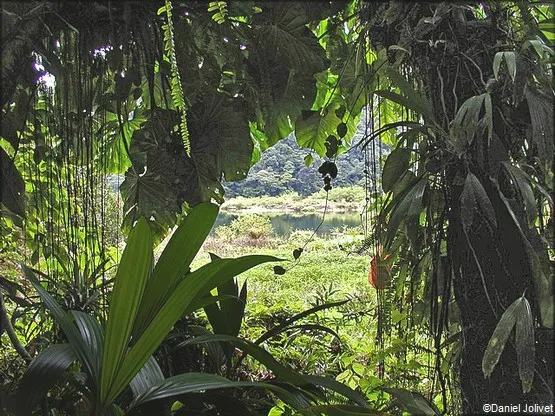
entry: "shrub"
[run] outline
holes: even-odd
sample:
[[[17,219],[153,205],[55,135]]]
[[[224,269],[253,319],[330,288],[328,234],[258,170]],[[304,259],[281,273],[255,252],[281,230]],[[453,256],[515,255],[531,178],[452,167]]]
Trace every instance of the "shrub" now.
[[[251,240],[260,240],[268,238],[273,235],[273,228],[269,218],[258,214],[245,214],[232,221],[229,226],[220,226],[216,228],[215,233],[221,238],[228,240],[242,238],[247,238]]]

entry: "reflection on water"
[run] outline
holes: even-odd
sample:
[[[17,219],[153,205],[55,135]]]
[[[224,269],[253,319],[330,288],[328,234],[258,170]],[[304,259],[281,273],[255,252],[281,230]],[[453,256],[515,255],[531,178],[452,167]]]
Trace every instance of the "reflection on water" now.
[[[322,220],[322,214],[261,214],[270,218],[274,231],[277,236],[281,236],[288,237],[294,230],[313,230],[319,225]],[[344,226],[351,227],[357,227],[361,225],[361,221],[360,214],[356,213],[327,213],[323,223],[318,230],[317,234],[322,236],[330,234],[330,231],[335,228],[340,228]],[[213,229],[221,225],[229,225],[232,220],[236,219],[239,215],[224,212],[220,212]]]

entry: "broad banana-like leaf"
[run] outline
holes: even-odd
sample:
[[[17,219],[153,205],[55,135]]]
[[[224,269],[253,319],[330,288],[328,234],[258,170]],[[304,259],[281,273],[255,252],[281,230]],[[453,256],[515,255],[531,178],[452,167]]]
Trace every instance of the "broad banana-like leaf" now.
[[[254,255],[231,259],[219,259],[203,266],[188,275],[186,279],[182,279],[170,296],[142,334],[134,343],[124,358],[109,390],[104,397],[105,403],[111,403],[123,390],[152,355],[176,322],[193,301],[229,279],[257,265],[267,262],[279,260],[275,257]]]
[[[102,362],[102,370],[100,382],[100,400],[105,405],[109,404],[117,397],[113,395],[115,379],[121,367],[128,349],[131,335],[146,284],[151,272],[153,255],[152,250],[152,235],[148,223],[144,218],[140,218],[130,234],[117,271],[114,288],[110,301],[110,306],[104,343],[104,352]],[[147,357],[127,380],[128,384],[141,367],[145,364],[149,357]]]
[[[18,415],[30,415],[34,406],[42,400],[47,392],[56,382],[67,369],[77,358],[74,350],[70,344],[56,344],[50,346],[40,353],[30,364],[20,384],[17,395],[17,403]]]
[[[276,393],[289,404],[298,409],[305,407],[310,403],[297,394],[292,394],[289,390],[274,384],[267,383],[253,382],[231,381],[217,375],[201,373],[187,373],[174,376],[152,386],[146,391],[134,399],[129,408],[136,407],[150,401],[193,392],[225,388],[252,387],[264,388]]]
[[[142,300],[133,331],[134,337],[138,337],[162,306],[181,279],[185,277],[189,270],[190,265],[209,233],[218,215],[218,207],[210,203],[203,203],[196,206],[184,219],[172,236],[161,255],[155,266],[151,277],[147,283],[146,291],[149,295]]]
[[[490,339],[486,348],[482,362],[482,369],[485,377],[488,378],[492,373],[501,356],[507,341],[516,323],[518,313],[524,298],[522,297],[517,299],[504,311]]]

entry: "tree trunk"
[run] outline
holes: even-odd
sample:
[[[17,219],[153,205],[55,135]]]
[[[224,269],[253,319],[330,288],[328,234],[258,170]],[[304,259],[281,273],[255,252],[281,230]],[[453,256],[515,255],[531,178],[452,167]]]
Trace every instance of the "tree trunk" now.
[[[528,403],[549,404],[553,397],[553,330],[536,329],[536,375],[531,393],[524,394],[519,376],[513,335],[509,340],[491,378],[485,379],[482,369],[482,361],[488,342],[502,314],[510,304],[525,293],[531,304],[536,297],[532,273],[523,243],[501,197],[497,182],[490,179],[499,177],[500,161],[509,160],[509,149],[506,143],[517,143],[517,136],[524,137],[529,121],[524,118],[519,128],[505,131],[504,122],[494,113],[494,138],[490,144],[476,145],[477,149],[469,150],[464,158],[457,158],[444,169],[448,213],[447,249],[451,266],[455,299],[459,309],[462,332],[462,357],[460,371],[463,414],[483,414],[485,404],[523,404]],[[393,45],[410,46],[409,75],[432,101],[435,117],[447,133],[457,111],[468,98],[485,93],[488,89],[488,81],[493,78],[492,61],[501,44],[511,44],[509,24],[503,11],[489,10],[487,19],[477,19],[459,3],[431,3],[389,2],[368,6],[371,29],[370,37],[375,48],[388,47]],[[484,187],[496,213],[497,227],[490,225],[486,219],[476,213],[471,229],[465,232],[461,214],[460,197],[467,171],[473,172]],[[533,239],[540,239],[534,230],[525,230]],[[533,316],[539,316],[537,305],[532,304]]]

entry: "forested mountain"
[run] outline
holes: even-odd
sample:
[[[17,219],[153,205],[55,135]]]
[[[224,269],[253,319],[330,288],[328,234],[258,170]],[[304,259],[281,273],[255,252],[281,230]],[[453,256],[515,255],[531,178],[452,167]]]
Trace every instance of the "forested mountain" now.
[[[303,159],[309,152],[305,149],[299,148],[292,133],[287,139],[281,141],[264,152],[260,161],[253,166],[244,180],[224,183],[227,198],[238,196],[252,197],[268,195],[276,196],[288,191],[293,191],[305,196],[318,191],[323,185],[322,178],[318,170],[321,163],[319,157],[310,166],[306,166]],[[338,174],[332,186],[345,186],[358,184],[364,186],[365,182],[365,155],[359,148],[352,148],[337,158]]]
[[[292,191],[304,196],[315,193],[323,187],[322,175],[317,171],[324,159],[307,149],[299,148],[293,132],[288,137],[263,152],[261,159],[250,170],[246,178],[239,181],[224,183],[225,194],[227,198],[239,196],[250,197],[265,196],[276,196],[288,191]],[[379,176],[381,170],[378,163],[373,162],[374,158],[372,152],[357,145],[364,136],[365,132],[364,116],[358,127],[357,132],[351,141],[352,147],[338,156],[335,162],[338,168],[338,176],[332,181],[332,186],[339,187],[354,185],[366,186],[366,175],[368,175],[368,185],[373,183],[375,176]],[[315,159],[310,165],[306,167],[305,158],[309,154]],[[379,148],[384,155],[389,152],[388,147],[382,143]]]

